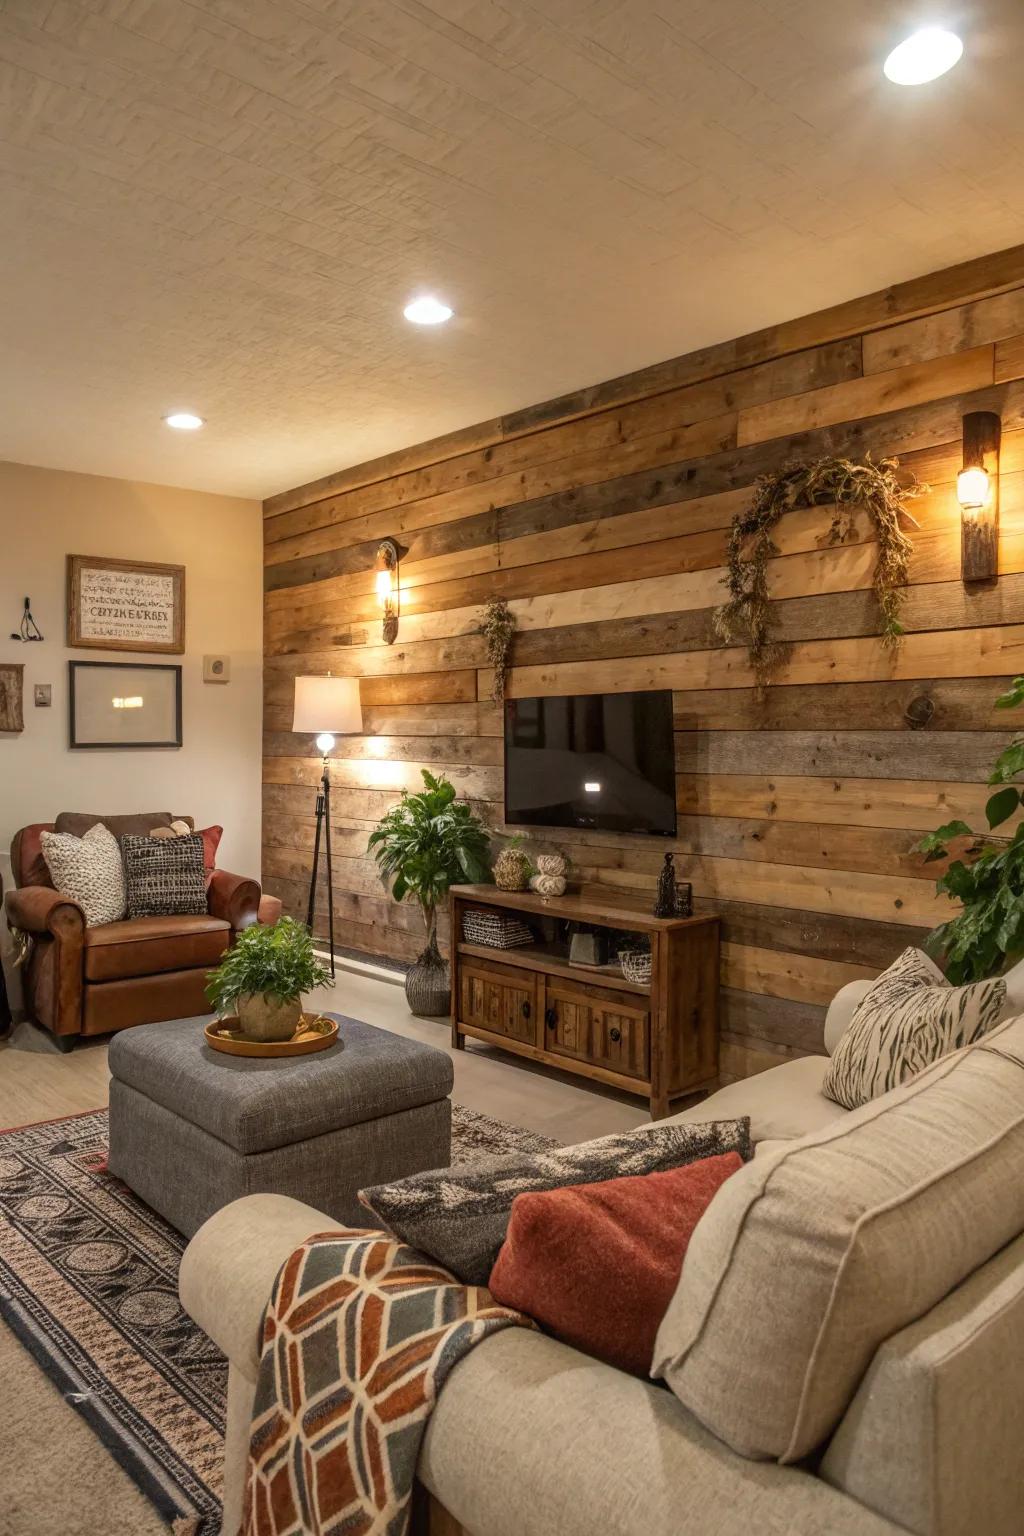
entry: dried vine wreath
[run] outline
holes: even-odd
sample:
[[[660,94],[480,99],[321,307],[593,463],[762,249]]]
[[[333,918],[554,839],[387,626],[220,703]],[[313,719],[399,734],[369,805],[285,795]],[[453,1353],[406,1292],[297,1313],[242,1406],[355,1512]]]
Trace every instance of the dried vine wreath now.
[[[488,602],[484,610],[480,631],[487,641],[488,658],[493,670],[491,697],[496,702],[502,702],[510,663],[512,643],[516,625],[515,615],[504,598],[497,598]]]
[[[863,508],[873,520],[880,549],[872,583],[882,619],[881,643],[896,647],[903,633],[899,618],[912,548],[903,526],[918,527],[905,504],[929,489],[915,479],[905,486],[897,479],[898,458],[884,458],[875,463],[868,454],[862,463],[827,455],[809,464],[795,464],[757,480],[752,507],[734,517],[729,540],[726,582],[730,599],[714,613],[714,630],[726,644],[745,638],[758,689],[765,690],[786,653],[774,634],[775,622],[768,586],[768,561],[780,553],[771,534],[784,513],[817,505],[835,505],[825,541],[829,547],[846,543],[854,533],[856,513]]]

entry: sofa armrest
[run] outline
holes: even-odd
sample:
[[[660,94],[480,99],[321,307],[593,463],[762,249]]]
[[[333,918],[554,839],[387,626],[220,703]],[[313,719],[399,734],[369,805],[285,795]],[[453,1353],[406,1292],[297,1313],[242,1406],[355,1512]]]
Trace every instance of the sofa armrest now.
[[[33,935],[52,934],[61,938],[65,944],[77,939],[80,944],[85,926],[85,915],[81,905],[50,887],[38,886],[26,886],[7,893],[4,899],[6,915],[10,926]]]
[[[257,922],[261,893],[260,883],[252,879],[217,869],[213,872],[207,895],[209,915],[228,921],[237,933]]]
[[[338,1227],[327,1215],[287,1196],[258,1194],[241,1198],[220,1209],[198,1229],[183,1255],[179,1276],[179,1293],[182,1306],[251,1383],[257,1379],[261,1321],[276,1277],[286,1260],[309,1236]]]

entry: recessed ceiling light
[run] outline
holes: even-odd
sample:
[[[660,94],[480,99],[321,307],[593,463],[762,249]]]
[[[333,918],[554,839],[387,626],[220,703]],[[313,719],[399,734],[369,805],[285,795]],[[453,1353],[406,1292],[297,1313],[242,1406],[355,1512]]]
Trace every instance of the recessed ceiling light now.
[[[197,430],[204,425],[204,419],[194,413],[186,412],[176,412],[163,417],[164,421],[169,427],[179,430],[188,431]]]
[[[955,33],[938,27],[922,29],[906,39],[889,54],[884,63],[884,73],[890,81],[903,85],[914,85],[928,82],[944,74],[958,62],[963,52],[963,43]]]
[[[443,323],[450,319],[453,314],[452,308],[433,296],[425,295],[415,299],[406,305],[403,311],[404,317],[411,322],[420,325],[435,325]]]

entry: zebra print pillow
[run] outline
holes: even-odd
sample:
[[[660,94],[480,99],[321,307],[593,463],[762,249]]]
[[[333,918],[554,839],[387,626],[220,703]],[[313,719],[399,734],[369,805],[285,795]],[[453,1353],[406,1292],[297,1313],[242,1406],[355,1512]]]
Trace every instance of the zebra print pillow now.
[[[822,1094],[848,1109],[854,1109],[900,1085],[943,1056],[979,1039],[1002,1018],[1006,996],[1006,982],[998,978],[953,988],[930,958],[919,949],[909,948],[877,979],[855,1010],[852,1021],[839,1042],[822,1085]]]

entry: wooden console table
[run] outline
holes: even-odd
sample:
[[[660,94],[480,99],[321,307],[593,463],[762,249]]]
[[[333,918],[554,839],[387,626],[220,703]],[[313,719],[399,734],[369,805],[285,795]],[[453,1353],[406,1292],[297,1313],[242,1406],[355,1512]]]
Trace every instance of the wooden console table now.
[[[532,1060],[648,1097],[653,1120],[667,1116],[672,1100],[715,1086],[718,1071],[718,1017],[719,925],[717,917],[660,919],[627,897],[571,893],[547,899],[531,892],[507,893],[489,885],[460,885],[451,889],[452,975],[452,1044],[463,1049],[467,1037],[479,1039]],[[650,938],[653,971],[648,987],[627,981],[617,964],[595,969],[569,965],[566,945],[541,942],[508,950],[468,943],[462,937],[462,912],[467,908],[500,909],[521,915],[528,923],[548,918],[636,933]]]

